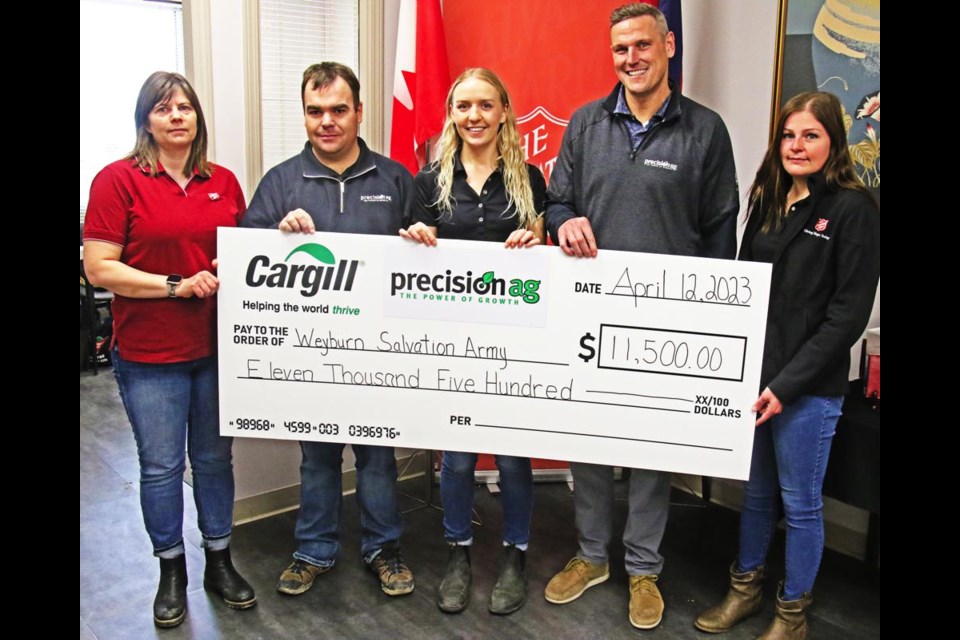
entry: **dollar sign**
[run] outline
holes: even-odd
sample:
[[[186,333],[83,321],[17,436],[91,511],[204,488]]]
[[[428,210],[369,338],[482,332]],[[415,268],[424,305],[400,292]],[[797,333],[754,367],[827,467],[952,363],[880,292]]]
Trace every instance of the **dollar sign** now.
[[[596,352],[592,344],[595,340],[591,333],[587,332],[580,340],[580,346],[583,351],[578,355],[585,363],[590,361],[595,357]]]

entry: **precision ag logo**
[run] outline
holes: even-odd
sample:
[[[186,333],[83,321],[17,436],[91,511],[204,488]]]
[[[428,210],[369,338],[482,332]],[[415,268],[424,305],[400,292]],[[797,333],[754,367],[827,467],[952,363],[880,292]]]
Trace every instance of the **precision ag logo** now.
[[[425,300],[472,302],[495,304],[519,304],[518,299],[527,304],[537,304],[540,300],[540,280],[514,278],[509,280],[497,277],[494,271],[488,271],[476,277],[470,269],[464,273],[455,274],[449,268],[445,272],[436,274],[391,272],[391,296],[399,296],[405,298],[415,298],[421,295]]]
[[[360,260],[337,260],[332,252],[324,246],[316,243],[307,243],[294,248],[282,262],[272,263],[267,255],[257,255],[250,260],[246,273],[246,284],[251,287],[284,288],[299,288],[302,296],[307,297],[315,296],[321,289],[325,291],[351,291]],[[311,257],[321,264],[288,263],[293,256],[301,253]]]

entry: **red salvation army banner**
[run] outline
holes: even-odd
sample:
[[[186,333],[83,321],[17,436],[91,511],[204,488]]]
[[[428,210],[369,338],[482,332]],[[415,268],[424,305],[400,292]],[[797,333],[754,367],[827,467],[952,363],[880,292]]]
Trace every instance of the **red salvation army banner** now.
[[[548,181],[559,150],[562,136],[571,115],[578,107],[608,94],[617,82],[610,49],[609,14],[627,0],[487,0],[479,12],[477,3],[464,0],[444,0],[443,19],[446,37],[451,78],[456,78],[465,68],[478,66],[489,67],[502,78],[510,91],[528,161],[540,167]]]

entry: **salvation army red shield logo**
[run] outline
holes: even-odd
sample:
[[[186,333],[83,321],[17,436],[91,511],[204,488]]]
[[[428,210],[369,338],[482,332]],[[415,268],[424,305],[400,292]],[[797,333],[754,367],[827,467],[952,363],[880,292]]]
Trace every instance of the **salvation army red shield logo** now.
[[[537,106],[529,113],[517,119],[523,149],[528,162],[537,166],[541,171],[548,183],[559,152],[563,134],[569,121],[554,116],[541,106]]]
[[[818,232],[822,232],[826,230],[829,223],[829,219],[819,218],[814,228]]]

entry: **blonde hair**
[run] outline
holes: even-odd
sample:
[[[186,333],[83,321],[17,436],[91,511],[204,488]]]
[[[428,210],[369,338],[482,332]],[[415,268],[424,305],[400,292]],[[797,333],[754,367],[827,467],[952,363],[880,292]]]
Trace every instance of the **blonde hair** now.
[[[504,212],[514,207],[518,221],[518,228],[531,228],[539,216],[535,205],[528,171],[520,141],[516,118],[506,87],[497,75],[488,68],[467,68],[451,85],[446,101],[447,112],[444,124],[438,143],[438,153],[434,168],[438,172],[437,187],[437,200],[433,204],[439,208],[442,215],[451,216],[453,207],[453,178],[455,159],[459,153],[462,143],[452,116],[454,90],[459,84],[470,78],[477,78],[493,86],[503,103],[506,119],[499,127],[496,139],[498,159],[507,195],[507,206]]]

